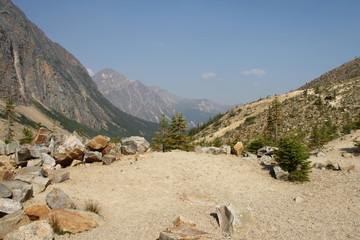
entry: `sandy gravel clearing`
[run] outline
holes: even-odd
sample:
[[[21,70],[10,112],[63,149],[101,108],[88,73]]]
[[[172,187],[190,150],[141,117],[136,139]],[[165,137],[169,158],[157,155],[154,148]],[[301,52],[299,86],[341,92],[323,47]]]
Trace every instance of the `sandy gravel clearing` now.
[[[357,164],[357,170],[350,172],[320,170],[314,169],[311,175],[311,183],[297,184],[272,179],[267,170],[263,170],[261,166],[233,156],[215,155],[181,152],[151,153],[140,156],[136,160],[132,155],[109,166],[94,165],[69,168],[71,179],[63,183],[52,185],[45,191],[26,203],[28,205],[45,202],[45,195],[55,187],[60,188],[70,195],[81,210],[85,199],[100,201],[104,222],[101,226],[88,232],[67,236],[57,236],[56,239],[95,239],[154,240],[158,238],[159,232],[172,225],[172,222],[179,214],[197,223],[197,228],[211,233],[214,239],[230,239],[223,237],[214,218],[210,214],[215,212],[216,204],[231,204],[252,209],[254,221],[248,233],[236,234],[231,239],[360,239],[360,157],[350,159]],[[179,198],[184,193],[188,193],[201,190],[208,195],[215,205],[192,205]],[[293,201],[296,196],[304,197],[304,201],[300,203]]]

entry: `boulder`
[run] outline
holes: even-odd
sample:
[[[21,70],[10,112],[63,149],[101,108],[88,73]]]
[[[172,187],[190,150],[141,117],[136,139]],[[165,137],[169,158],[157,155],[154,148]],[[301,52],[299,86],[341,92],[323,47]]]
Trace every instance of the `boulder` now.
[[[130,137],[122,139],[122,145],[121,150],[123,154],[128,155],[139,153],[144,153],[149,149],[150,145],[150,144],[145,138],[137,136],[132,136],[134,137]]]
[[[161,232],[159,237],[158,240],[211,240],[212,238],[211,234],[191,227],[183,226],[179,226],[181,227],[177,227],[169,228]]]
[[[99,135],[90,140],[86,145],[86,147],[92,151],[100,151],[100,152],[106,148],[110,141],[110,138],[108,137]]]
[[[320,163],[314,163],[312,166],[312,168],[320,169],[322,169],[320,170],[325,169],[326,166],[324,164]]]
[[[274,160],[271,156],[267,155],[263,155],[260,159],[260,161],[266,164],[270,164],[274,162]]]
[[[228,145],[222,145],[220,148],[220,153],[227,154],[225,155],[230,155],[231,153],[231,147]]]
[[[45,170],[41,167],[35,166],[31,166],[33,167],[26,167],[19,169],[15,170],[16,176],[21,175],[28,175],[41,176],[45,176]]]
[[[37,220],[41,220],[46,219],[49,215],[51,211],[46,205],[34,205],[30,207],[25,209],[25,213],[29,218],[29,219],[33,221]]]
[[[51,153],[51,150],[47,147],[43,146],[39,147],[41,146],[30,146],[29,149],[31,153],[32,158],[34,159],[38,159],[42,153],[46,153],[47,154]]]
[[[341,156],[345,158],[350,159],[354,158],[354,155],[351,153],[342,153]]]
[[[54,188],[52,191],[47,194],[46,198],[46,202],[48,206],[52,209],[65,208],[75,208],[75,206],[71,199],[69,197],[65,192],[58,188]]]
[[[20,227],[19,229],[12,232],[6,235],[3,239],[4,240],[25,240],[29,239],[34,240],[53,240],[54,238],[54,232],[52,228],[48,222],[44,220],[42,221],[37,221]]]
[[[41,153],[40,156],[41,161],[42,159],[42,165],[44,169],[53,169],[56,164],[56,162],[54,158],[53,158],[49,155],[45,153]]]
[[[26,166],[29,167],[35,166],[39,167],[42,166],[43,160],[41,159],[32,159],[28,161]]]
[[[52,170],[50,169],[45,171],[45,177],[49,178],[51,181],[51,183],[59,183],[69,179],[70,173],[70,172],[64,170],[58,169],[60,170]]]
[[[88,151],[90,152],[85,152],[83,160],[84,163],[102,162],[100,161],[102,161],[102,153],[100,152],[92,151]]]
[[[12,199],[4,198],[0,198],[0,216],[2,216],[5,214],[10,214],[20,210],[22,210],[23,207],[21,203]]]
[[[276,147],[265,146],[261,148],[257,151],[257,155],[259,158],[263,156],[264,155],[272,156],[277,149],[278,151],[278,148]]]
[[[9,188],[4,185],[0,183],[0,198],[10,198],[12,196],[12,192]]]
[[[16,164],[20,165],[24,164],[26,165],[27,160],[31,159],[32,158],[30,149],[27,147],[23,147],[16,149],[15,158]]]
[[[97,218],[94,213],[86,212],[77,210],[65,209],[55,209],[50,212],[50,219],[57,222],[59,225],[62,231],[66,232],[75,233],[86,231],[96,227],[99,225],[99,222],[96,220]]]
[[[34,193],[38,193],[42,192],[46,190],[47,186],[51,184],[51,179],[40,176],[35,176],[31,183],[33,187],[33,191]]]
[[[201,152],[209,154],[217,155],[220,154],[220,148],[216,147],[203,147],[201,150]]]
[[[0,181],[6,181],[13,180],[15,176],[15,174],[7,170],[0,170]]]
[[[109,155],[111,155],[117,158],[118,159],[122,158],[121,157],[121,146],[116,146],[116,145],[112,143],[108,143],[110,144],[102,151],[102,155],[104,156]]]
[[[56,163],[61,165],[62,166],[70,166],[73,160],[82,160],[83,158],[83,149],[81,148],[76,148],[68,147],[70,148],[62,149],[61,152],[55,154],[54,157],[56,161]]]
[[[274,174],[277,180],[278,179],[288,180],[289,174],[289,172],[282,170],[280,166],[274,165],[273,168]]]
[[[14,201],[23,202],[27,200],[33,196],[33,189],[31,184],[22,181],[16,180],[13,180],[9,181],[4,181],[0,182],[2,184],[12,191],[12,198]]]
[[[199,145],[196,145],[194,149],[194,152],[198,153],[202,153],[202,149],[203,147]]]
[[[6,143],[2,140],[0,138],[0,155],[5,155],[6,153],[5,148],[6,150]]]
[[[218,206],[215,208],[219,222],[220,227],[222,231],[226,236],[230,236],[233,235],[234,231],[238,232],[243,231],[249,228],[253,221],[253,219],[251,211],[247,209],[238,209],[231,205],[224,205],[222,206]]]
[[[19,210],[17,211],[0,218],[0,239],[4,239],[2,238],[7,234],[16,230],[20,227],[31,223],[30,219],[28,217],[24,212],[23,210]]]
[[[58,152],[60,153],[64,153],[68,152],[67,148],[80,149],[83,151],[84,151],[85,147],[81,140],[76,137],[78,136],[74,135],[69,135],[67,137],[62,145],[58,147]]]
[[[31,141],[31,145],[44,145],[47,141],[48,138],[51,133],[52,132],[45,128],[39,128],[32,142]]]
[[[104,165],[109,165],[113,163],[115,160],[116,162],[116,157],[112,155],[106,155],[102,157],[102,161]]]
[[[304,201],[304,199],[300,196],[297,196],[297,198],[296,196],[294,200],[296,203],[300,203]]]
[[[5,148],[5,155],[10,155],[15,153],[17,148],[19,148],[19,146],[20,146],[18,142],[10,142],[12,143],[8,143]]]
[[[233,147],[237,156],[240,157],[242,153],[244,150],[244,146],[242,142],[238,142],[233,146],[235,147]]]

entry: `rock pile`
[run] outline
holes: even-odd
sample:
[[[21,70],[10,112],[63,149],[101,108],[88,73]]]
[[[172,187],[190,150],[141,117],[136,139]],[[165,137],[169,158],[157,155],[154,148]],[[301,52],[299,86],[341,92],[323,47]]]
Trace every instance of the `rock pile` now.
[[[80,137],[75,134],[53,134],[45,128],[40,128],[31,144],[21,146],[16,142],[6,144],[0,139],[0,239],[53,239],[54,233],[50,225],[56,222],[63,232],[77,233],[98,226],[100,220],[92,213],[74,210],[75,205],[66,193],[55,187],[46,197],[47,206],[33,206],[24,210],[23,203],[34,195],[46,190],[47,186],[65,181],[70,178],[69,172],[62,168],[84,164],[88,164],[101,161],[105,165],[109,165],[120,159],[122,154],[128,154],[143,153],[147,151],[150,145],[143,137],[133,137],[124,139],[121,144],[113,144],[107,136],[97,136],[90,140]]]

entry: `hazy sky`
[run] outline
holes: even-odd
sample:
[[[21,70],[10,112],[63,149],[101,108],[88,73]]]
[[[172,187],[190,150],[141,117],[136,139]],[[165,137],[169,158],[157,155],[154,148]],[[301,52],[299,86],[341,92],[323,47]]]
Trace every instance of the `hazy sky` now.
[[[249,102],[270,95],[281,94],[297,88],[326,72],[360,55],[360,0],[354,0],[182,0],[21,0],[12,0],[29,19],[42,29],[51,40],[59,43],[81,61],[84,66],[96,73],[105,68],[112,68],[131,79],[138,80],[149,86],[158,86],[180,96],[192,98],[207,98],[223,104],[236,104]]]

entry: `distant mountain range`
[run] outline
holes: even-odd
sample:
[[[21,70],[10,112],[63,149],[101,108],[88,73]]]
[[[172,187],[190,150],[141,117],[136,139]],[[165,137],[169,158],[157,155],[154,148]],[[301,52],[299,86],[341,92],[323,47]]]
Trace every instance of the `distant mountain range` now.
[[[65,129],[71,131],[81,128],[86,135],[104,134],[112,136],[123,136],[138,135],[150,138],[159,125],[132,116],[118,109],[105,98],[98,90],[97,86],[79,61],[71,54],[58,44],[50,41],[39,28],[27,19],[25,15],[9,0],[0,0],[0,99],[11,98],[18,105],[35,106]]]
[[[149,87],[137,80],[130,80],[123,75],[111,69],[105,69],[92,76],[100,91],[107,99],[124,112],[148,121],[158,122],[163,113],[169,118],[170,118],[176,113],[182,112],[190,126],[196,126],[196,125],[207,121],[216,114],[223,113],[230,109],[231,107],[215,103],[206,99],[189,99],[177,96],[169,92],[158,87]]]

